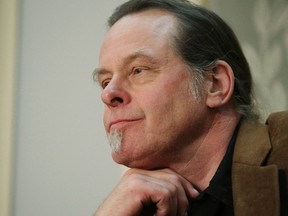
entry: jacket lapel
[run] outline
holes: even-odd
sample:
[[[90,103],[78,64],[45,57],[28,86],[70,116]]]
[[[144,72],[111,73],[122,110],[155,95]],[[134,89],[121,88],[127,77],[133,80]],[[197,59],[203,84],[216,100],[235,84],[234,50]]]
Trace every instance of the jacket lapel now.
[[[268,130],[266,125],[246,122],[243,122],[239,130],[234,150],[232,170],[232,183],[233,199],[235,212],[235,216],[253,216],[257,215],[266,216],[275,216],[280,214],[279,195],[278,170],[275,165],[267,166],[260,166],[265,164],[265,160],[271,150],[271,143],[270,145]]]

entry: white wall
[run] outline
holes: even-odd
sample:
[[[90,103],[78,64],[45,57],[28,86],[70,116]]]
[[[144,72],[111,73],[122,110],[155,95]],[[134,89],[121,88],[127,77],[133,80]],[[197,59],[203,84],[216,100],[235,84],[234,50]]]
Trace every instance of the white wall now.
[[[121,1],[113,0],[21,0],[19,9],[20,25],[17,82],[16,109],[15,165],[13,211],[14,216],[77,216],[91,215],[107,194],[117,182],[121,172],[121,168],[112,161],[102,125],[102,115],[103,107],[100,101],[100,90],[97,85],[93,83],[91,75],[93,69],[97,67],[99,46],[106,29],[106,19]]]

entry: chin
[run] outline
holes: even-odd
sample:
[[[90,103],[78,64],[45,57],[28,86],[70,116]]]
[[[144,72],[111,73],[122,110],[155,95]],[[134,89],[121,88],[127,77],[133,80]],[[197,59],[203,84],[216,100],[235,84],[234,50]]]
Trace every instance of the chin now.
[[[119,151],[120,152],[116,152],[112,153],[112,157],[115,162],[119,164],[123,165],[130,168],[134,168],[148,170],[153,170],[163,168],[167,168],[164,166],[159,164],[159,158],[157,159],[153,159],[147,156],[143,157],[135,158],[137,157],[132,157],[132,154],[125,155],[123,152]]]

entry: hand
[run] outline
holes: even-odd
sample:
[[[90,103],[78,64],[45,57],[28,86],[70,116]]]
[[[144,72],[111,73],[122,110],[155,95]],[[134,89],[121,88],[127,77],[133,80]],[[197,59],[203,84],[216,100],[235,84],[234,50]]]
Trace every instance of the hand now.
[[[143,215],[168,216],[184,216],[189,208],[189,198],[195,198],[199,194],[187,180],[175,172],[169,169],[164,169],[151,171],[136,169],[129,169],[123,176],[119,183],[106,199],[96,212],[94,216],[139,216]]]

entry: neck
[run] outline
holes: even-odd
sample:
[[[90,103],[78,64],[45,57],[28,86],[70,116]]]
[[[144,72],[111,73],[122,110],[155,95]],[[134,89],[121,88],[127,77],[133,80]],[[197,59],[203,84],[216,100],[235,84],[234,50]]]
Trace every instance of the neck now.
[[[174,167],[170,167],[190,181],[198,190],[202,191],[208,187],[210,182],[217,170],[225,154],[231,138],[236,127],[240,119],[240,115],[235,112],[228,115],[225,113],[218,113],[213,116],[210,126],[207,133],[196,144],[190,145],[185,150],[182,155],[185,160],[179,163]]]

